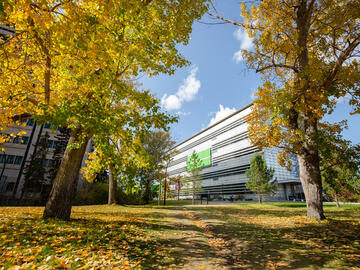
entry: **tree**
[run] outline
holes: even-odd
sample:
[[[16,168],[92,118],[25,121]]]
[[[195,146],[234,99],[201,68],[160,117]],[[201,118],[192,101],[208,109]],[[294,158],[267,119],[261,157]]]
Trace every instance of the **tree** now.
[[[3,50],[0,56],[0,86],[1,92],[0,107],[2,111],[0,126],[6,128],[22,117],[32,117],[45,120],[55,125],[67,127],[72,130],[69,140],[69,145],[66,149],[44,212],[44,218],[55,217],[66,220],[70,218],[71,206],[81,163],[88,141],[92,136],[105,137],[116,134],[123,144],[131,142],[134,129],[145,127],[165,128],[173,119],[160,111],[158,100],[147,92],[139,90],[131,81],[140,73],[146,73],[150,76],[162,73],[172,74],[175,69],[188,63],[178,52],[176,44],[188,42],[193,21],[200,18],[207,8],[206,0],[186,1],[104,1],[74,1],[56,2],[44,0],[40,3],[29,1],[14,1],[10,0],[3,3],[4,11],[1,15],[2,22],[16,27],[16,35],[1,44]]]
[[[360,76],[357,56],[359,56],[360,32],[359,22],[360,12],[357,0],[344,0],[266,0],[258,2],[249,9],[243,1],[241,6],[243,22],[236,22],[225,19],[216,14],[214,16],[243,28],[252,39],[254,46],[254,50],[243,50],[243,56],[248,66],[261,74],[264,82],[262,86],[258,88],[252,108],[252,115],[248,118],[249,128],[249,137],[252,143],[260,148],[276,146],[284,150],[279,157],[281,165],[285,165],[290,161],[288,153],[295,153],[298,159],[300,171],[300,178],[305,194],[307,206],[307,217],[317,219],[324,219],[322,200],[322,186],[320,169],[319,148],[321,143],[318,139],[319,124],[324,115],[332,112],[336,104],[336,99],[346,95],[350,97],[350,104],[354,105],[354,113],[360,113],[359,84]]]
[[[46,156],[49,152],[48,147],[49,134],[46,132],[40,139],[37,146],[35,146],[36,150],[35,152],[31,157],[24,170],[24,183],[21,198],[26,197],[27,192],[31,191],[34,192],[42,192],[42,187],[46,184],[47,180],[46,173],[47,175],[47,170],[45,164]]]
[[[194,204],[196,193],[202,190],[201,179],[200,173],[202,169],[203,165],[203,163],[194,150],[192,154],[189,158],[188,160],[187,169],[188,175],[183,178],[182,181],[182,188],[185,192],[189,192],[191,194],[192,198],[192,204]]]
[[[94,139],[95,149],[89,156],[88,160],[86,160],[86,167],[81,170],[85,178],[90,182],[96,182],[100,174],[106,170],[110,173],[106,174],[106,179],[109,183],[108,188],[108,204],[117,204],[117,188],[119,184],[124,187],[126,187],[126,193],[132,189],[128,186],[133,186],[133,179],[136,171],[142,167],[144,163],[144,154],[143,149],[139,146],[141,145],[139,141],[134,139],[131,144],[131,147],[121,143],[113,137],[107,137],[107,144],[103,144],[95,137]]]
[[[179,201],[180,199],[180,192],[182,185],[181,185],[183,177],[182,175],[176,175],[178,176],[173,176],[171,179],[171,180],[175,185],[175,189],[177,192],[177,197]]]
[[[147,166],[143,167],[140,174],[144,202],[147,203],[152,199],[152,187],[155,180],[159,180],[161,178],[167,178],[167,168],[170,161],[176,150],[174,149],[175,141],[173,141],[170,134],[166,132],[159,130],[155,130],[149,132],[144,139],[143,146],[148,158]]]
[[[116,175],[114,175],[114,166],[112,162],[110,160],[109,163],[109,191],[108,204],[115,204],[117,203],[116,198],[117,190],[117,186]]]
[[[250,162],[250,168],[246,171],[246,175],[249,180],[246,184],[246,188],[256,193],[258,196],[259,203],[263,203],[263,196],[266,194],[274,194],[277,189],[277,181],[273,180],[274,172],[274,168],[267,168],[266,162],[264,158],[258,153],[253,155],[253,156]]]
[[[341,126],[346,126],[344,122],[337,125],[329,125],[324,123],[320,127],[320,138],[321,142],[319,153],[320,151],[320,166],[322,179],[324,188],[328,195],[330,195],[335,201],[337,206],[340,207],[338,200],[341,197],[348,197],[360,194],[360,145],[351,145],[350,141],[344,140],[340,134]]]

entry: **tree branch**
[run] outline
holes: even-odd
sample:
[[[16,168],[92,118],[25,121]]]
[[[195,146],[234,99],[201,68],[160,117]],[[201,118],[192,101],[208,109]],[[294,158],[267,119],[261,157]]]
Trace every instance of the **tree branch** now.
[[[244,28],[248,28],[254,30],[260,30],[263,28],[253,26],[251,25],[246,25],[242,23],[227,19],[216,14],[211,14],[213,13],[208,12],[209,15],[220,20],[224,21],[225,23],[229,23],[234,25],[237,26]]]
[[[290,69],[297,73],[298,73],[298,69],[294,66],[282,64],[278,64],[274,63],[273,64],[260,68],[256,69],[256,73],[264,71],[271,68],[285,68]]]
[[[330,85],[331,85],[334,80],[336,76],[340,70],[343,64],[348,58],[352,52],[356,49],[356,47],[360,45],[360,37],[359,35],[356,39],[351,42],[349,42],[349,46],[341,53],[334,67],[330,72],[330,73],[325,80],[322,86],[325,88],[326,88]]]
[[[46,47],[45,43],[38,34],[36,30],[34,29],[33,31],[35,39],[38,43],[40,47],[46,58],[45,68],[44,75],[44,83],[45,103],[49,105],[50,99],[50,89],[51,69],[51,58],[49,49]],[[31,27],[34,27],[34,20],[31,18],[29,18],[29,23]]]

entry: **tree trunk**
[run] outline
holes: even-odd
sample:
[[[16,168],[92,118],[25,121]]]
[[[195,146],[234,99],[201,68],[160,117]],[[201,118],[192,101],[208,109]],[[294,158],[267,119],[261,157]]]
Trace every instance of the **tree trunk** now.
[[[322,186],[320,170],[319,165],[319,158],[317,152],[311,154],[310,151],[304,150],[302,154],[298,154],[298,159],[300,171],[300,178],[303,188],[305,196],[307,207],[307,217],[320,220],[325,218],[323,211],[322,192]]]
[[[111,204],[116,204],[116,200],[117,186],[117,182],[115,176],[114,178],[113,169],[113,165],[111,161],[110,160],[109,167],[109,187],[108,202],[109,206]]]
[[[180,200],[179,196],[180,192],[180,182],[178,182],[178,202]]]
[[[152,193],[151,186],[152,181],[150,179],[148,175],[145,175],[144,178],[144,189],[142,195],[143,202],[146,204],[149,204],[150,200],[150,194]]]
[[[194,205],[195,197],[195,181],[193,181],[192,185],[193,183],[192,190],[192,205]]]
[[[166,178],[165,176],[164,181],[164,205],[166,205],[166,187],[167,189],[166,184],[167,184],[166,181],[167,183]]]
[[[340,207],[340,204],[339,203],[337,194],[334,195],[335,202],[337,207]]]
[[[70,218],[73,198],[75,194],[78,177],[82,162],[83,157],[85,153],[87,144],[92,135],[90,133],[80,142],[81,135],[83,131],[82,128],[77,128],[72,131],[69,140],[68,145],[81,142],[79,148],[66,148],[49,196],[43,215],[44,218],[56,218],[64,220],[69,220]]]
[[[259,192],[258,194],[258,201],[261,205],[262,201],[261,194]]]

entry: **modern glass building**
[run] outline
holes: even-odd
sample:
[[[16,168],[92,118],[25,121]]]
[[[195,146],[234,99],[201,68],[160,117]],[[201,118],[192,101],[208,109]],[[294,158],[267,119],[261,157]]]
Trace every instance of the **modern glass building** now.
[[[187,175],[187,169],[189,157],[195,151],[203,162],[203,168],[201,171],[202,190],[198,192],[199,196],[219,197],[226,198],[232,195],[240,195],[245,199],[254,199],[255,194],[245,188],[248,180],[245,173],[250,166],[250,160],[254,153],[259,152],[257,147],[251,145],[248,136],[248,125],[245,120],[246,116],[250,114],[252,104],[246,106],[225,118],[201,131],[184,141],[175,146],[178,151],[167,169],[170,177]],[[268,166],[275,169],[275,177],[279,185],[278,191],[272,199],[279,200],[285,200],[304,199],[299,177],[299,172],[296,157],[293,162],[292,170],[290,171],[280,166],[277,160],[278,149],[272,148],[264,151],[264,157]],[[172,190],[178,189],[176,185],[173,185]],[[180,190],[180,196],[185,194]]]

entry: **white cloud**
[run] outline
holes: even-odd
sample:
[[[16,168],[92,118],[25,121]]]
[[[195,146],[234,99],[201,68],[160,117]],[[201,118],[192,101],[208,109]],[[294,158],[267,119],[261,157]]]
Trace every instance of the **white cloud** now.
[[[199,68],[195,67],[190,71],[190,73],[179,88],[176,94],[170,95],[165,94],[162,98],[161,101],[162,106],[167,110],[176,110],[181,108],[183,103],[184,102],[188,102],[194,100],[199,90],[201,85],[200,80],[197,79],[196,76],[198,69]]]
[[[236,109],[235,108],[225,107],[221,104],[219,106],[219,111],[216,112],[215,117],[213,117],[210,121],[209,125],[208,126],[212,125],[228,116],[236,111]]]
[[[251,92],[250,98],[252,99],[250,100],[255,100],[256,99],[256,95],[255,94],[257,91],[257,89],[253,88]]]
[[[234,53],[233,58],[236,63],[238,63],[242,61],[243,60],[242,51],[243,50],[251,50],[253,47],[254,46],[252,41],[253,39],[249,37],[245,30],[244,30],[240,28],[233,33],[235,38],[240,41],[240,50]]]
[[[165,107],[166,110],[173,110],[180,109],[182,105],[182,101],[180,99],[177,95],[169,95],[168,97],[166,93],[162,98],[161,101],[162,106]]]
[[[187,112],[179,111],[175,113],[179,116],[187,116],[191,115],[191,112]]]
[[[335,98],[335,100],[337,103],[344,104],[350,101],[351,97],[351,96],[348,92],[346,95],[338,98]]]

